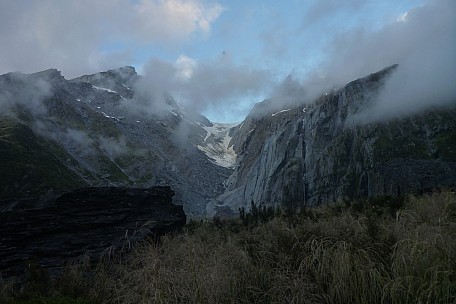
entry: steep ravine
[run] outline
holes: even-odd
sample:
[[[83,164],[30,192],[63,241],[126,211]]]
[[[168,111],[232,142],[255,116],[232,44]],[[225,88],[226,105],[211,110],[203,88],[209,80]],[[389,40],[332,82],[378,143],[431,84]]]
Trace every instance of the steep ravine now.
[[[437,187],[452,186],[456,184],[456,107],[448,109],[436,109],[405,118],[363,125],[356,120],[356,115],[371,104],[388,75],[395,70],[394,66],[352,82],[340,89],[327,93],[311,104],[290,107],[280,110],[268,111],[268,101],[258,104],[233,134],[232,144],[237,155],[235,170],[227,182],[227,191],[208,206],[208,212],[228,206],[235,212],[241,207],[249,207],[251,202],[294,207],[316,205],[349,199],[386,195],[399,195],[430,190]]]

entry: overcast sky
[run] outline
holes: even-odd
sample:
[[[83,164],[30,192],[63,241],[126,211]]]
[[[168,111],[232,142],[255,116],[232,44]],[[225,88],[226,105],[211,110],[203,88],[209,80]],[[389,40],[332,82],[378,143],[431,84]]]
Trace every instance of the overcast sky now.
[[[420,85],[403,84],[395,87],[408,87],[410,91],[422,87],[424,83],[431,82],[431,88],[419,94],[426,97],[417,102],[423,108],[438,87],[441,99],[450,100],[455,96],[455,90],[451,84],[455,82],[456,21],[456,0],[290,0],[286,1],[206,0],[0,0],[0,74],[17,71],[29,73],[54,67],[61,70],[66,79],[131,64],[151,82],[151,87],[167,90],[180,101],[204,113],[213,121],[241,121],[254,104],[271,95],[274,88],[289,75],[310,92],[329,85],[337,86],[395,63],[403,64],[402,76],[420,74],[420,79],[409,78]],[[404,109],[410,107],[411,94],[403,91]],[[392,84],[390,91],[385,93],[384,100],[396,93]],[[385,103],[378,110],[382,111],[391,106]],[[420,64],[422,69],[412,69]]]

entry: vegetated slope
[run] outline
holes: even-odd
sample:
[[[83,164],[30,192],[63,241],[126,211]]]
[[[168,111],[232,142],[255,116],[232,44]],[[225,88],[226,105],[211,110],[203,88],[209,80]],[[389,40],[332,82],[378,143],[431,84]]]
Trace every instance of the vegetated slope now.
[[[51,189],[49,186],[52,185],[52,189],[57,191],[63,191],[75,187],[82,187],[87,185],[85,181],[68,168],[72,165],[76,166],[77,162],[56,143],[49,139],[43,138],[34,134],[31,129],[25,125],[6,118],[0,118],[0,153],[1,157],[0,166],[1,177],[0,182],[0,199],[4,199],[16,197],[20,195],[24,197],[31,195],[44,194]]]
[[[235,170],[228,181],[228,191],[218,199],[217,204],[230,206],[235,212],[240,207],[249,207],[251,201],[273,205],[281,204],[293,208],[355,198],[369,197],[381,195],[397,195],[428,190],[436,187],[456,185],[456,107],[435,109],[401,119],[365,124],[358,121],[356,115],[370,106],[390,73],[394,73],[395,65],[379,72],[354,81],[342,88],[327,93],[311,104],[295,104],[284,109],[272,110],[270,101],[265,101],[257,105],[234,133],[232,143],[237,156]]]
[[[47,173],[39,171],[36,180],[41,180],[40,187],[32,183],[22,185],[22,191],[15,194],[16,197],[37,195],[52,189],[61,190],[60,183],[75,189],[81,185],[100,186],[120,186],[147,187],[157,185],[171,186],[176,193],[175,202],[183,204],[187,215],[203,215],[208,200],[222,193],[224,189],[223,182],[232,170],[215,164],[196,146],[201,145],[208,132],[203,128],[212,126],[211,122],[201,115],[193,112],[180,105],[170,96],[165,96],[159,100],[152,94],[139,93],[135,91],[136,85],[141,79],[132,67],[124,67],[119,69],[81,77],[68,81],[57,70],[53,69],[33,74],[11,73],[0,76],[0,102],[4,109],[2,116],[21,124],[33,131],[33,136],[52,154],[56,151],[65,156],[58,159],[65,159],[56,166],[69,173],[82,183],[73,183],[74,179],[62,173],[58,181],[44,178]],[[10,183],[25,177],[16,168],[17,162],[7,163],[8,171],[1,172],[5,183],[4,187],[12,187]],[[16,138],[24,147],[28,138]],[[18,177],[10,176],[8,172],[14,172]],[[8,198],[15,193],[9,192]]]
[[[108,260],[94,267],[87,262],[69,267],[60,279],[43,286],[43,277],[37,268],[21,292],[14,294],[8,286],[0,281],[0,301],[8,303],[19,296],[54,294],[90,300],[96,303],[363,303],[454,303],[456,292],[456,206],[454,193],[444,192],[405,200],[386,200],[376,199],[348,204],[314,208],[302,214],[292,216],[276,215],[275,219],[264,220],[261,213],[250,214],[250,224],[237,221],[191,222],[183,233],[163,238],[160,244],[144,244],[119,261]]]

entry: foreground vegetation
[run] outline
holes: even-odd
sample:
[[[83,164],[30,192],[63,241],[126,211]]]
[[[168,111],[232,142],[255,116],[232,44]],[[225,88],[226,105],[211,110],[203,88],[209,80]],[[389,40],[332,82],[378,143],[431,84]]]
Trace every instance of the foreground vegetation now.
[[[68,267],[60,278],[48,282],[38,269],[29,274],[29,281],[19,290],[10,282],[0,283],[0,303],[7,303],[456,303],[456,195],[450,191],[419,197],[410,197],[405,200],[381,198],[355,203],[306,210],[296,217],[259,208],[253,213],[243,214],[242,220],[230,221],[192,222],[179,234],[162,238],[159,245],[152,243],[139,246],[127,255],[95,265],[83,262]]]

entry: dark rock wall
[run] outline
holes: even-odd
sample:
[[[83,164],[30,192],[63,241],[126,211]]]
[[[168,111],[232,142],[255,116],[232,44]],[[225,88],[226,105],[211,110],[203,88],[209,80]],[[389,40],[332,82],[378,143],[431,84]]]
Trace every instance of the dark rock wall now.
[[[27,264],[33,259],[41,266],[54,273],[60,269],[68,262],[87,254],[94,259],[98,259],[102,253],[107,254],[117,253],[121,250],[127,250],[137,242],[147,237],[155,237],[175,230],[184,226],[186,222],[186,216],[182,207],[172,204],[172,197],[175,193],[168,187],[157,187],[141,189],[105,187],[107,188],[85,188],[66,193],[54,200],[39,203],[43,208],[29,208],[34,205],[27,202],[9,205],[14,206],[12,210],[0,212],[0,273],[4,277],[23,274]]]

